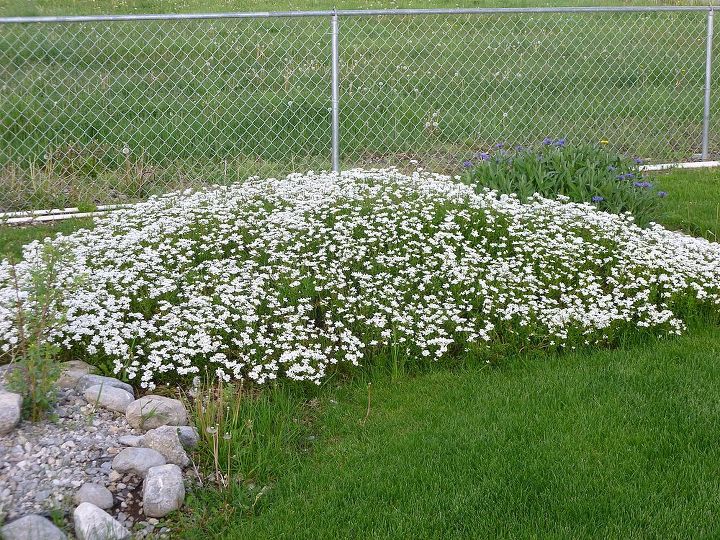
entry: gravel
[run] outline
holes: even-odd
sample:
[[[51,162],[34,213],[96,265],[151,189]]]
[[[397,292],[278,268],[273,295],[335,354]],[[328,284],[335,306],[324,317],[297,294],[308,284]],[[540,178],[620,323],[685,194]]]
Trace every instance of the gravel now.
[[[130,472],[119,472],[112,469],[112,461],[129,444],[143,442],[143,431],[129,425],[125,415],[87,403],[83,395],[84,385],[73,385],[70,376],[84,377],[80,365],[75,373],[69,374],[66,387],[57,388],[58,399],[49,419],[36,423],[22,422],[9,433],[0,435],[0,523],[9,524],[27,516],[39,523],[51,515],[65,515],[65,531],[72,532],[74,506],[86,497],[78,493],[85,484],[96,484],[91,488],[95,495],[101,493],[105,500],[95,500],[106,507],[109,493],[113,499],[106,512],[124,528],[133,531],[133,539],[170,538],[173,532],[155,519],[144,515],[142,498],[143,478]],[[0,371],[0,389],[8,370],[4,369]],[[192,437],[191,427],[183,435]],[[158,464],[165,461],[159,456]],[[157,455],[154,450],[144,449]]]
[[[64,514],[72,524],[76,493],[87,482],[107,487],[114,495],[114,505],[106,511],[126,528],[132,530],[135,538],[167,538],[169,533],[166,528],[148,522],[142,511],[142,479],[130,473],[124,474],[112,470],[112,460],[125,447],[119,440],[125,437],[141,437],[142,431],[131,427],[124,416],[102,408],[94,409],[79,392],[72,388],[60,388],[52,419],[37,423],[23,422],[11,432],[0,436],[0,522],[9,523],[30,514],[48,518],[51,512]]]
[[[140,434],[128,425],[124,417],[103,409],[94,410],[74,389],[59,389],[54,421],[35,423],[23,422],[17,429],[0,437],[0,503],[5,519],[9,520],[31,513],[43,513],[71,501],[78,488],[86,483],[106,484],[112,460],[122,447],[118,440],[120,436]]]

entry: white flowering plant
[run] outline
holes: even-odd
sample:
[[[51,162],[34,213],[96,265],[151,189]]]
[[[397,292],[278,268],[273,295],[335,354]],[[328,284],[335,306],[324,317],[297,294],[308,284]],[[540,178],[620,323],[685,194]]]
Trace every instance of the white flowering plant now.
[[[52,340],[68,354],[111,365],[114,372],[147,389],[164,380],[193,377],[207,370],[223,380],[239,379],[262,383],[281,378],[320,383],[332,369],[371,362],[379,356],[399,356],[414,361],[450,359],[461,355],[480,356],[497,344],[552,349],[592,344],[611,345],[629,332],[662,336],[681,333],[690,312],[701,308],[715,311],[720,303],[720,245],[652,225],[640,229],[630,216],[602,212],[592,205],[534,196],[522,203],[516,196],[476,190],[449,177],[417,171],[410,176],[391,169],[299,174],[280,179],[252,178],[241,184],[163,196],[98,219],[95,228],[44,240],[70,256],[57,272],[55,287],[64,293],[56,306],[64,313],[63,324],[53,331]],[[13,313],[16,294],[10,264],[0,261],[0,348],[7,355],[17,342],[18,330]],[[44,263],[38,242],[25,247],[23,259],[14,269],[21,290],[30,283],[34,268]]]

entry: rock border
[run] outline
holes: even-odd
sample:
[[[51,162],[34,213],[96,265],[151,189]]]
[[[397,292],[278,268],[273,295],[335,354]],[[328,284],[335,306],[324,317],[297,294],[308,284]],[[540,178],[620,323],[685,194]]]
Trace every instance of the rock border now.
[[[146,432],[142,435],[124,435],[118,441],[126,446],[114,456],[108,480],[118,486],[127,487],[121,480],[142,480],[142,500],[138,502],[141,511],[146,515],[151,533],[157,520],[181,508],[184,502],[185,490],[183,469],[192,463],[186,451],[198,445],[199,435],[194,427],[188,426],[188,411],[180,400],[158,395],[147,395],[135,400],[134,388],[118,379],[93,374],[93,367],[82,361],[64,362],[59,381],[59,387],[75,389],[92,407],[100,407],[125,416],[129,425]],[[116,504],[116,496],[105,486],[90,481],[80,486],[73,498],[76,505],[73,515],[76,537],[80,540],[98,539],[97,533],[102,529],[107,539],[125,540],[133,534],[119,521],[106,512]],[[50,521],[36,514],[26,514],[4,525],[0,530],[0,537],[9,539],[18,538],[31,526],[41,532],[44,538],[63,540],[67,536]],[[8,392],[0,384],[0,435],[8,434],[19,425],[21,420],[22,398],[19,394]],[[122,501],[121,507],[125,507],[128,501]]]

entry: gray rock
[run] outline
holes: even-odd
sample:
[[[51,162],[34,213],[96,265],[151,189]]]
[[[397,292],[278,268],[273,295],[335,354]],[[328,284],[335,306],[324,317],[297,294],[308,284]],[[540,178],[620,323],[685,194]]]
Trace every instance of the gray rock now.
[[[56,384],[61,388],[73,388],[81,377],[88,374],[92,374],[95,370],[95,368],[83,361],[77,360],[61,363],[61,374]]]
[[[123,473],[131,473],[143,477],[151,467],[162,465],[166,464],[166,459],[160,453],[153,449],[147,448],[125,448],[116,455],[112,462],[112,468],[117,471]]]
[[[144,481],[143,490],[143,510],[146,516],[157,518],[162,517],[180,508],[184,502],[185,491],[181,469],[177,465],[169,464],[150,468]]]
[[[187,412],[184,405],[178,400],[162,396],[148,395],[137,400],[130,404],[126,411],[126,417],[129,424],[133,427],[143,429],[153,429],[165,425],[183,426],[187,424]]]
[[[20,518],[0,528],[0,537],[6,540],[66,540],[66,535],[60,529],[47,519],[38,515],[31,514]]]
[[[131,537],[131,533],[116,520],[106,512],[91,503],[83,502],[75,510],[73,514],[75,529],[75,534],[78,540],[126,540]]]
[[[84,393],[85,399],[91,404],[97,404],[108,409],[124,414],[129,404],[134,401],[134,395],[123,389],[107,385],[95,385],[86,389]]]
[[[191,426],[176,426],[179,435],[180,441],[185,449],[193,449],[198,445],[199,441],[199,436],[198,432],[196,428]]]
[[[74,499],[77,504],[88,502],[102,509],[110,509],[113,505],[113,495],[107,488],[99,484],[91,483],[85,483],[80,488],[75,495]]]
[[[117,379],[116,378],[90,374],[87,374],[80,377],[76,383],[75,388],[78,392],[83,393],[90,387],[97,385],[109,386],[122,389],[134,395],[134,391],[132,386]]]
[[[119,443],[125,446],[132,447],[136,447],[143,446],[143,436],[131,435],[125,435],[118,438]]]
[[[22,407],[22,396],[19,394],[4,391],[0,391],[0,435],[6,434],[13,430],[20,420]]]
[[[40,490],[42,491],[37,491],[35,495],[35,501],[38,502],[42,502],[46,500],[50,497],[52,491],[48,490]]]
[[[149,448],[156,450],[162,454],[168,462],[183,467],[187,466],[190,462],[181,442],[177,426],[161,426],[147,432],[144,437],[144,445]]]

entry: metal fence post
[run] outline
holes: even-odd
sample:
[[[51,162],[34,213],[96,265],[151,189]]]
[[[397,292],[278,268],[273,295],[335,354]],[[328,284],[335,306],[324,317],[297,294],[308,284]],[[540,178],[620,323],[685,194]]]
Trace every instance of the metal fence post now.
[[[334,172],[340,174],[340,145],[339,122],[339,60],[338,37],[338,17],[337,12],[335,9],[331,17],[332,41],[332,102],[332,168]]]
[[[704,105],[703,129],[702,148],[702,161],[708,160],[709,154],[709,141],[711,94],[712,64],[713,33],[714,27],[714,7],[711,6],[708,11],[707,26],[706,55],[706,65],[705,82]]]

